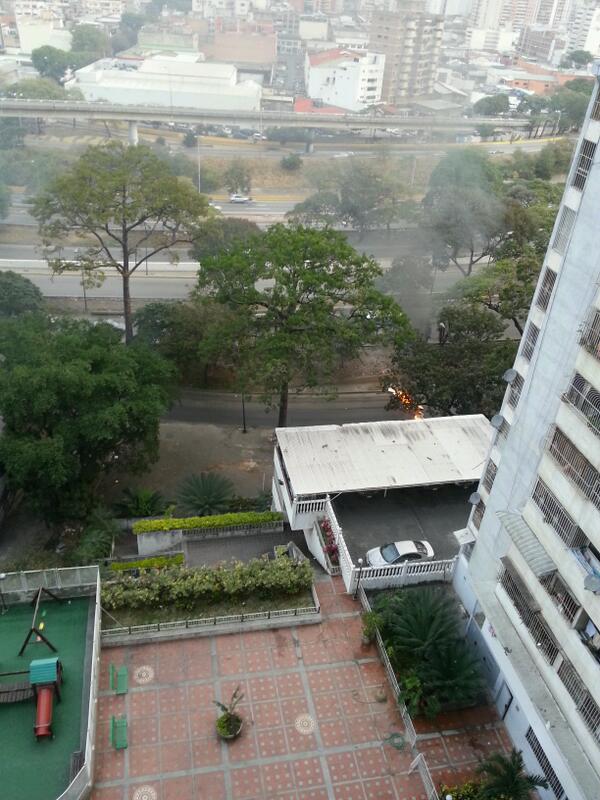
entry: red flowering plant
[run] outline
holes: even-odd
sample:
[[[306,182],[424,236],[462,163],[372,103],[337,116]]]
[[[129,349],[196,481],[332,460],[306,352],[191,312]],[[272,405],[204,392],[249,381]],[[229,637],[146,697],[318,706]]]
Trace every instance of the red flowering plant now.
[[[320,522],[320,527],[324,541],[323,551],[326,553],[330,560],[332,565],[339,565],[338,548],[332,529],[330,521],[327,519],[322,519]]]

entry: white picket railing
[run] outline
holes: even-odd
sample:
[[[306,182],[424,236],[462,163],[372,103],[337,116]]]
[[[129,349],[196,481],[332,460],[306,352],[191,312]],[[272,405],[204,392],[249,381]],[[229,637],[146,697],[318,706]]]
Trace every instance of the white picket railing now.
[[[360,580],[361,585],[369,589],[377,589],[393,587],[398,587],[431,581],[451,582],[454,573],[457,557],[445,560],[414,562],[405,562],[401,564],[381,567],[366,567],[362,569]]]
[[[409,774],[416,769],[418,771],[423,782],[427,798],[427,800],[439,800],[439,796],[425,758],[423,754],[419,753],[410,765]]]
[[[338,521],[332,506],[329,496],[327,496],[325,504],[325,513],[330,523],[333,535],[338,548],[338,558],[339,566],[347,593],[353,593],[356,587],[357,575],[357,571],[354,565],[343,536],[342,529]]]

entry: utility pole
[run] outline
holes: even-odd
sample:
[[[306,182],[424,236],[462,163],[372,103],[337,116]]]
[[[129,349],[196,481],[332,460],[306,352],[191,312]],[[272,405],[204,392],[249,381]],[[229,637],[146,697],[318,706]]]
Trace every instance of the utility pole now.
[[[201,193],[201,165],[200,142],[200,135],[198,134],[196,139],[197,151],[197,159],[198,181],[198,192]]]

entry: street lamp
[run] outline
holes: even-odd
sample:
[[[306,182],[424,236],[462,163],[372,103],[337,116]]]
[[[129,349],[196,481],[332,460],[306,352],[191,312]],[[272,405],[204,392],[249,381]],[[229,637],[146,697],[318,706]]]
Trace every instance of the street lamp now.
[[[363,567],[363,563],[364,563],[362,558],[358,558],[359,573],[358,574],[357,583],[356,588],[354,594],[354,599],[357,599],[358,593],[360,586],[361,579]]]
[[[4,597],[2,586],[3,581],[7,578],[6,573],[0,573],[0,612],[3,616],[8,610]]]

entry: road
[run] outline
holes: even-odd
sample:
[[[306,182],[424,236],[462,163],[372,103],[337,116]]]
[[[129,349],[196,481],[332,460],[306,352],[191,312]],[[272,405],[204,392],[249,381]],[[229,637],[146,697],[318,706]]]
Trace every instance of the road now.
[[[405,414],[399,410],[385,411],[387,398],[384,392],[354,392],[342,393],[332,400],[327,400],[319,396],[291,393],[289,401],[288,425],[296,426],[330,424],[341,424],[406,418]],[[235,426],[242,427],[242,412],[241,395],[186,389],[182,394],[180,401],[175,404],[165,418],[170,421]],[[277,410],[265,411],[264,404],[253,400],[245,400],[247,426],[251,427],[271,429],[277,426]]]

